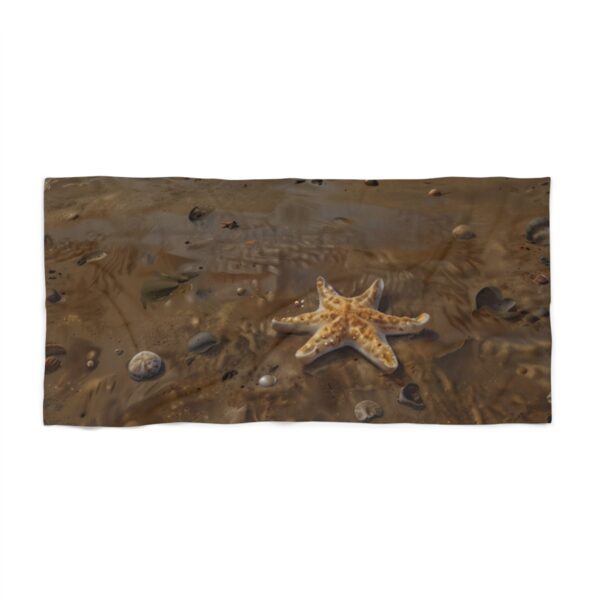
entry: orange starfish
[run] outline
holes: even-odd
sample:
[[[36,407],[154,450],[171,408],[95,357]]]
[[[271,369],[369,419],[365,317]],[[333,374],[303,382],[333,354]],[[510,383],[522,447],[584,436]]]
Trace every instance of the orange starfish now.
[[[307,365],[321,355],[345,346],[351,346],[378,367],[387,373],[393,372],[398,366],[397,358],[386,340],[386,335],[410,334],[421,330],[431,317],[424,312],[415,318],[388,315],[377,310],[384,286],[383,279],[377,279],[365,292],[355,297],[345,297],[340,295],[321,277],[317,277],[317,289],[319,297],[319,308],[315,311],[296,316],[273,319],[272,325],[275,330],[286,333],[313,333],[312,337],[296,352],[295,356]]]

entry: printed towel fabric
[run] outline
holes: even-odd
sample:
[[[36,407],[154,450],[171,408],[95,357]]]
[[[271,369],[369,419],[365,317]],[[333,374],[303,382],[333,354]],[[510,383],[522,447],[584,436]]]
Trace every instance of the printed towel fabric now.
[[[182,178],[137,179],[102,177],[47,179],[45,185],[47,321],[44,423],[92,426],[126,426],[166,422],[234,423],[269,420],[478,424],[515,422],[542,423],[550,422],[550,271],[548,206],[550,179],[450,178],[423,180],[310,180],[298,179],[234,181]]]

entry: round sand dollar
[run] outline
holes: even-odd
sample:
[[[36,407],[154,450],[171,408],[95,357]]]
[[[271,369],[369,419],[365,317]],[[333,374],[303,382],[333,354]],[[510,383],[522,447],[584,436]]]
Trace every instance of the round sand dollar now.
[[[141,351],[132,358],[128,365],[128,370],[131,377],[137,381],[141,381],[151,379],[157,376],[161,373],[163,366],[163,362],[159,355],[150,351]]]

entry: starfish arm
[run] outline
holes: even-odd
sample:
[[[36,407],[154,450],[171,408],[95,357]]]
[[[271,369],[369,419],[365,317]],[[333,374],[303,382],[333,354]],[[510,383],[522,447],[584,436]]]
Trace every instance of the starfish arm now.
[[[392,349],[383,335],[379,332],[377,328],[370,323],[362,319],[356,319],[350,324],[349,333],[351,340],[350,345],[384,372],[390,373],[396,370],[398,366],[398,361]]]
[[[376,326],[380,331],[386,335],[395,335],[415,333],[421,330],[429,320],[430,316],[426,313],[422,313],[415,318],[407,317],[400,317],[379,312],[372,309],[367,316],[369,322]]]
[[[317,310],[317,311],[302,314],[297,316],[274,318],[272,321],[272,327],[277,331],[284,333],[296,332],[297,333],[314,333],[328,318],[326,311]]]
[[[325,279],[324,277],[320,276],[317,279],[316,283],[320,306],[330,308],[334,306],[338,303],[339,294],[335,290]]]
[[[362,306],[367,306],[376,309],[379,305],[384,286],[384,282],[380,277],[371,284],[368,289],[358,296],[353,299]]]
[[[305,364],[309,364],[318,357],[331,351],[346,345],[343,334],[343,330],[342,319],[337,318],[332,321],[320,327],[308,341],[296,351],[295,356]]]

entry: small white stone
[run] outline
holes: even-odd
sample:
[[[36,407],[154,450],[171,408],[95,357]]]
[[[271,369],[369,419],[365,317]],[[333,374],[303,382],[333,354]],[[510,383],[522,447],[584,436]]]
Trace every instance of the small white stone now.
[[[261,376],[257,383],[262,387],[269,387],[273,386],[277,382],[277,378],[273,375],[270,374]]]

